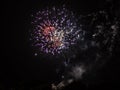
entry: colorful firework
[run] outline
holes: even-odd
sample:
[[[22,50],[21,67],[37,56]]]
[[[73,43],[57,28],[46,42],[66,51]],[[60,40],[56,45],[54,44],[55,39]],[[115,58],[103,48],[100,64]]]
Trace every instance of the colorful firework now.
[[[53,54],[51,55],[59,54],[63,51],[70,48],[70,46],[74,45],[78,39],[79,38],[79,34],[77,34],[81,31],[77,24],[77,19],[76,19],[74,14],[72,14],[74,13],[69,11],[64,7],[60,9],[56,9],[54,6],[53,8],[44,10],[38,12],[34,15],[32,15],[33,17],[34,18],[32,22],[33,30],[32,35],[31,33],[32,46],[36,48],[38,52],[46,53]]]
[[[59,68],[59,64],[57,68],[56,67],[56,72],[61,74],[59,74],[63,81],[61,81],[56,87],[53,83],[51,88],[55,89],[64,87],[76,80],[81,79],[84,73],[87,74],[93,71],[97,68],[101,67],[112,55],[113,50],[116,37],[117,37],[119,27],[119,23],[117,19],[118,18],[113,18],[112,23],[109,16],[107,12],[103,11],[98,11],[100,12],[93,13],[86,15],[81,15],[80,14],[79,19],[71,12],[64,7],[60,9],[57,8],[47,9],[38,12],[34,15],[33,16],[32,26],[33,26],[31,35],[32,45],[35,49],[37,53],[35,53],[35,57],[39,52],[42,53],[54,55],[58,54],[61,55],[65,55],[65,59],[63,57],[61,61],[64,66],[62,64]],[[67,52],[68,57],[66,57],[66,53],[63,52]],[[59,72],[63,70],[63,73]]]

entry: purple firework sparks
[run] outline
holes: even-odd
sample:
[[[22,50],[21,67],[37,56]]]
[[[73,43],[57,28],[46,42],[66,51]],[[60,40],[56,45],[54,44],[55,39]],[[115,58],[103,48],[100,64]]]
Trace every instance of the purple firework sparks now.
[[[68,11],[64,6],[62,9],[57,9],[54,7],[51,9],[46,9],[38,12],[34,15],[33,16],[34,20],[33,18],[32,24],[33,28],[33,32],[31,34],[32,46],[38,49],[36,50],[44,53],[49,53],[53,55],[58,54],[59,54],[64,50],[68,49],[74,44],[76,44],[76,40],[80,39],[79,38],[79,34],[77,34],[81,31],[77,24],[77,20],[74,15],[73,12]],[[35,55],[37,55],[36,53]]]

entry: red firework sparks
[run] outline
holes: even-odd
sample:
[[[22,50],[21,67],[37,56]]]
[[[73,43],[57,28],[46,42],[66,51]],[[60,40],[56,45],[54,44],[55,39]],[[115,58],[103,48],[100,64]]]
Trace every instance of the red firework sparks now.
[[[45,37],[45,39],[51,41],[49,42],[53,42],[52,43],[51,47],[56,48],[62,45],[62,42],[60,41],[60,37],[55,35],[55,29],[56,31],[55,27],[51,26],[46,26],[43,30],[43,34]]]
[[[50,26],[46,26],[43,31],[43,35],[48,36],[51,32],[55,30],[55,27]]]

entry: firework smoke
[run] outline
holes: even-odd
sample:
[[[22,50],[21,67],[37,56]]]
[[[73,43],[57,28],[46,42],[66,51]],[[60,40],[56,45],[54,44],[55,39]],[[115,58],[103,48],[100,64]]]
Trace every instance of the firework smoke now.
[[[80,79],[80,77],[81,79],[84,72],[85,74],[85,70],[84,66],[80,65],[79,67],[78,65],[73,67],[72,66],[72,71],[70,73],[71,76],[76,80]]]
[[[108,17],[111,17],[106,13],[108,12],[102,11],[98,11],[100,12],[90,14],[85,16],[81,16],[81,17],[80,21],[82,22],[83,21],[82,25],[82,29],[84,33],[82,36],[83,40],[84,41],[80,41],[79,45],[78,43],[79,55],[82,57],[78,60],[71,60],[68,66],[71,66],[66,68],[70,68],[70,70],[65,71],[68,72],[67,75],[65,75],[66,78],[57,85],[56,86],[56,87],[58,90],[61,89],[75,81],[78,80],[82,79],[83,74],[85,76],[89,73],[96,70],[101,67],[109,60],[112,55],[114,47],[115,47],[115,43],[116,39],[120,40],[118,37],[119,37],[119,29],[120,23],[118,18],[113,18],[113,20],[112,20]],[[83,64],[80,64],[81,63]]]

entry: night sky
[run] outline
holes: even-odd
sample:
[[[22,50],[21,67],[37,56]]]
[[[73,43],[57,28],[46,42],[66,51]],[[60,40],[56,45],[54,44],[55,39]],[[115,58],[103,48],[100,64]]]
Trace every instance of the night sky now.
[[[115,15],[119,17],[120,15],[120,3],[116,0],[36,0],[20,1],[22,0],[16,1],[10,1],[4,0],[3,5],[3,24],[4,24],[2,29],[1,27],[1,33],[3,42],[0,43],[4,46],[2,46],[2,52],[1,50],[2,56],[0,60],[1,67],[0,74],[1,74],[0,79],[0,88],[5,88],[9,87],[9,89],[12,88],[17,88],[21,90],[23,90],[23,88],[31,88],[34,90],[38,89],[43,90],[52,90],[48,88],[50,88],[50,84],[56,81],[58,76],[55,72],[56,64],[57,60],[49,60],[42,56],[35,57],[32,49],[31,48],[29,40],[29,29],[31,20],[30,15],[36,11],[37,11],[47,6],[51,6],[56,5],[60,6],[64,4],[73,11],[78,13],[85,14],[91,13],[94,12],[101,10],[109,10],[108,7],[112,6],[111,12],[113,11]],[[89,77],[88,86],[88,87],[83,85],[85,84],[81,82],[76,82],[69,86],[64,90],[66,90],[70,88],[78,90],[82,88],[95,88],[95,89],[99,88],[103,89],[104,88],[120,88],[119,86],[120,74],[120,59],[119,52],[120,48],[118,44],[116,44],[116,45],[113,56],[111,58],[102,68],[95,72]]]

